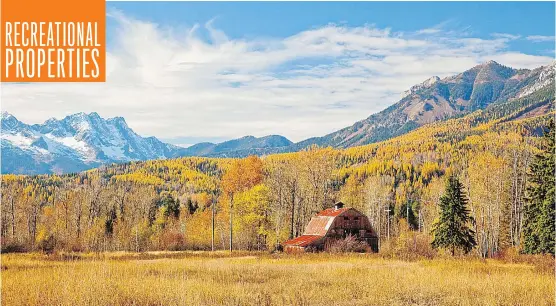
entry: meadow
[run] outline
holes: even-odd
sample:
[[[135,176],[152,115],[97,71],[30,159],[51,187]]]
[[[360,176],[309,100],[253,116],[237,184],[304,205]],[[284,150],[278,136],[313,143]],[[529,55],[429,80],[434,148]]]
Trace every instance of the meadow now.
[[[237,252],[231,256],[226,252],[161,252],[131,253],[119,252],[64,255],[44,255],[36,253],[2,255],[2,305],[9,305],[538,305],[555,305],[555,289],[553,268],[540,269],[534,264],[521,262],[517,263],[491,259],[486,260],[466,258],[458,259],[438,259],[407,261],[383,258],[375,254],[305,254],[297,255]]]

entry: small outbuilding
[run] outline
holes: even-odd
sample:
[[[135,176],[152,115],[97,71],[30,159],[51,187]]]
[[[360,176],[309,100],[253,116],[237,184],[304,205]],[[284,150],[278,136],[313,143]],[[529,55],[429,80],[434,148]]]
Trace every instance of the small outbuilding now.
[[[323,210],[311,219],[302,236],[284,242],[284,251],[289,252],[322,251],[333,242],[351,236],[355,237],[357,240],[366,242],[374,252],[378,252],[378,238],[375,231],[372,227],[368,218],[363,214],[354,208],[344,207],[344,203],[338,202],[331,208]]]

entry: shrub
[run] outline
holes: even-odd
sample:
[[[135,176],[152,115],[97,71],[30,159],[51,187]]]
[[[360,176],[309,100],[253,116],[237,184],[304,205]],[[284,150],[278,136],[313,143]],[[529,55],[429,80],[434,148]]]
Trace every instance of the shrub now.
[[[512,263],[522,263],[529,264],[534,266],[536,270],[542,273],[548,273],[553,274],[556,268],[556,264],[555,260],[553,256],[549,254],[543,255],[536,255],[520,254],[519,249],[511,247],[502,251],[499,258],[505,262]]]
[[[435,257],[437,253],[431,246],[429,236],[423,233],[410,231],[406,231],[401,233],[399,237],[391,240],[392,241],[382,243],[380,253],[387,258],[396,258],[408,260],[413,260],[423,258],[431,259]]]
[[[56,240],[54,236],[55,235],[48,235],[42,239],[39,240],[37,245],[38,249],[47,254],[52,254],[54,251],[56,247]]]
[[[340,253],[355,252],[362,253],[372,251],[368,244],[364,241],[358,240],[355,236],[349,235],[344,239],[340,239],[334,240],[328,243],[327,242],[326,250],[332,253]]]
[[[3,241],[2,240],[1,253],[5,254],[6,253],[23,253],[29,251],[25,245],[25,244],[17,242],[18,241],[7,241],[9,242]]]
[[[174,230],[169,230],[171,231],[166,231],[162,233],[161,240],[161,247],[166,250],[173,251],[181,250],[185,249],[185,241],[184,236],[183,234],[179,232]]]

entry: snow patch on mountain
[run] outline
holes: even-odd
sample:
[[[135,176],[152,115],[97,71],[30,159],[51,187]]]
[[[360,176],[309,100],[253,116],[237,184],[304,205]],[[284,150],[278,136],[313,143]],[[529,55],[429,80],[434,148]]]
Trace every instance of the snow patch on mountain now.
[[[402,99],[415,93],[422,89],[429,88],[438,82],[441,79],[437,76],[433,76],[421,83],[413,86],[408,90],[403,92],[401,97]]]
[[[541,70],[537,80],[532,84],[523,88],[516,98],[521,98],[526,96],[539,90],[551,84],[554,84],[556,68],[556,61],[553,61],[551,64],[540,68]]]
[[[13,145],[21,147],[29,147],[33,143],[33,139],[28,137],[23,136],[23,135],[19,133],[17,134],[2,134],[0,139],[4,139],[12,143]]]
[[[101,147],[104,154],[109,158],[115,160],[126,160],[127,158],[122,148],[116,147]]]

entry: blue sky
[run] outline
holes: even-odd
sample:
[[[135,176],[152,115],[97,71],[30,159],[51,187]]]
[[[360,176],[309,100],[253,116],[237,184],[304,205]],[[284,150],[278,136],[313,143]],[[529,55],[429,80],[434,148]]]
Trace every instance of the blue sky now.
[[[212,19],[216,27],[223,30],[231,38],[248,38],[265,36],[276,37],[286,37],[307,29],[316,28],[332,23],[353,27],[372,24],[380,28],[391,28],[396,31],[411,31],[442,26],[447,29],[466,31],[471,37],[488,38],[494,33],[505,33],[524,37],[537,35],[546,36],[555,36],[555,2],[163,2],[108,2],[107,8],[121,10],[130,16],[168,26],[191,26],[197,23],[203,24]],[[524,39],[510,43],[510,48],[534,54],[554,52],[554,41],[548,41],[539,45]]]
[[[75,112],[97,112],[104,117],[123,116],[134,131],[144,136],[155,136],[172,143],[185,146],[204,141],[221,141],[249,135],[260,136],[279,134],[295,141],[326,134],[352,124],[397,102],[404,90],[433,76],[446,77],[459,73],[491,59],[510,67],[532,69],[554,61],[554,2],[322,2],[107,2],[107,83],[45,84],[2,84],[2,109],[29,123],[40,123],[51,117],[61,118]]]

